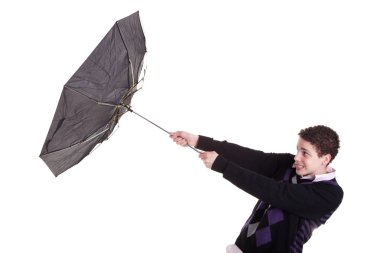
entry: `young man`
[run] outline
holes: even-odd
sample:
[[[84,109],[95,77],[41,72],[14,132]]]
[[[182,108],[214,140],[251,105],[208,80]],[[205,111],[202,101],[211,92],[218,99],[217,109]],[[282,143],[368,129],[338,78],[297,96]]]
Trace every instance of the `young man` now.
[[[223,174],[223,177],[241,189],[259,199],[251,215],[246,222],[234,244],[227,247],[227,252],[234,253],[248,252],[273,253],[295,253],[302,252],[303,246],[310,238],[314,229],[325,223],[341,203],[343,196],[343,191],[335,179],[335,170],[328,166],[338,153],[339,145],[339,138],[336,132],[328,127],[319,125],[303,129],[299,133],[296,155],[288,154],[266,153],[223,141],[217,141],[205,136],[200,136],[181,131],[171,133],[170,137],[178,144],[182,146],[190,145],[204,151],[199,156],[203,161],[206,167]]]

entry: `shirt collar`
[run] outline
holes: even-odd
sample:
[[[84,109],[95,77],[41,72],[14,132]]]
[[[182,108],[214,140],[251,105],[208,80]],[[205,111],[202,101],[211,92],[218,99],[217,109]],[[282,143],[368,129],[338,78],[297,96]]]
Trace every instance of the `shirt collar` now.
[[[300,178],[303,179],[312,180],[312,182],[316,182],[325,181],[331,180],[335,178],[336,170],[333,168],[329,166],[327,168],[327,173],[323,174],[316,175],[312,176],[310,175],[302,177]]]

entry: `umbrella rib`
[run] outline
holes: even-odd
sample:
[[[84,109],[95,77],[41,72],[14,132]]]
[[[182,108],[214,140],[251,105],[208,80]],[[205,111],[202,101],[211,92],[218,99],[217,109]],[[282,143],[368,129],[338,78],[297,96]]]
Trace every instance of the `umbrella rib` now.
[[[135,83],[133,69],[133,65],[131,60],[129,56],[128,48],[126,44],[125,39],[123,35],[123,34],[120,29],[119,24],[120,23],[116,22],[118,31],[120,35],[121,39],[126,50],[128,55],[128,60],[131,66],[132,76],[132,82],[134,87],[135,85]]]
[[[106,129],[94,135],[89,137],[83,141],[79,143],[84,143],[90,141],[100,135],[106,132],[110,129],[109,125]]]
[[[109,125],[105,130],[101,131],[101,132],[89,137],[88,138],[84,140],[73,144],[64,148],[63,148],[49,152],[49,154],[61,151],[69,149],[82,144],[87,142],[91,140],[104,133],[110,129]],[[48,154],[48,153],[41,155],[41,157],[44,155]]]
[[[113,104],[109,103],[101,102],[94,99],[74,89],[68,86],[63,86],[68,89],[69,89],[69,90],[74,92],[87,98],[96,103],[100,105],[104,105],[113,107],[117,107],[118,105]]]

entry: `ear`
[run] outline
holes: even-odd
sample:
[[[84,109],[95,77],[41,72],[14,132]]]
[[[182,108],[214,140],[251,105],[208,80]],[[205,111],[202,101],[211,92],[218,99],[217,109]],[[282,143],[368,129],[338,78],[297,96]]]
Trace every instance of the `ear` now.
[[[323,164],[326,166],[330,163],[331,159],[331,155],[329,154],[325,154],[327,155],[323,155],[322,159],[323,157]]]

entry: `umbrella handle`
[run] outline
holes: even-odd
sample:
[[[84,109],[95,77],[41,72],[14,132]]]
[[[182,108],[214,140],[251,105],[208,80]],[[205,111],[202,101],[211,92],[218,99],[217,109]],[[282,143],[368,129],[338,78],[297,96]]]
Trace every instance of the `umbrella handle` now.
[[[131,112],[143,119],[147,121],[155,126],[168,134],[170,134],[170,132],[160,126],[148,119],[131,109],[131,107],[125,105],[126,109]],[[187,145],[188,147],[192,149],[198,153],[201,153],[201,151],[200,151],[194,147],[189,145],[188,143]]]

